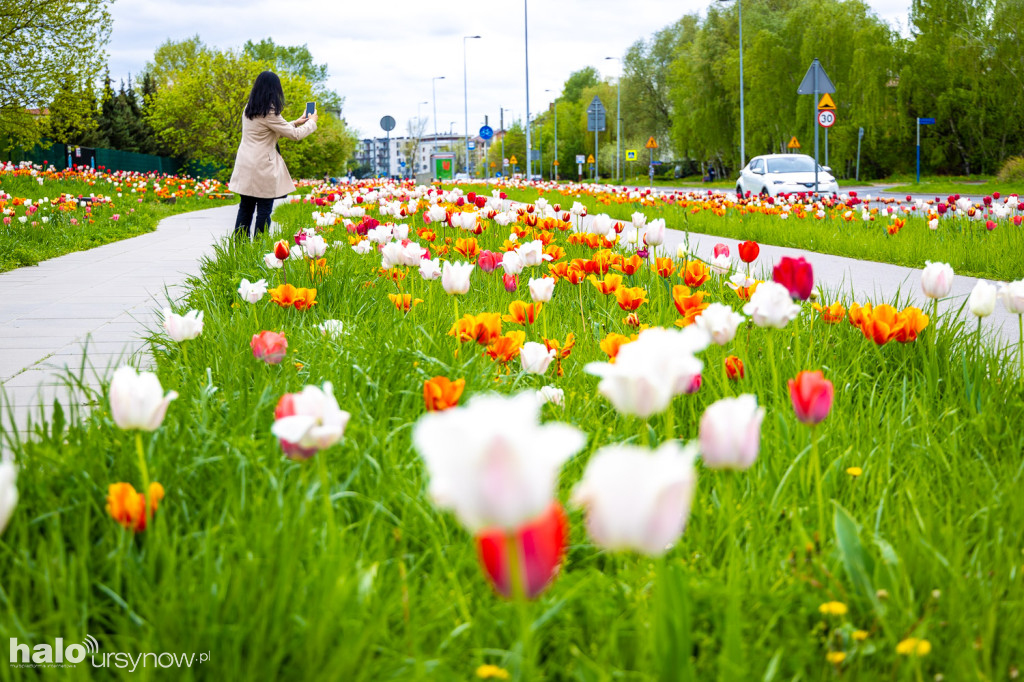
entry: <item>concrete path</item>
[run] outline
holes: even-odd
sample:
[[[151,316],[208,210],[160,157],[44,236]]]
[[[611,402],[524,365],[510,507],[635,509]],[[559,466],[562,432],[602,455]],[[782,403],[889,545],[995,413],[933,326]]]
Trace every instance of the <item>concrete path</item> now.
[[[0,274],[0,430],[14,424],[23,429],[29,415],[50,407],[57,396],[66,404],[67,394],[62,378],[70,368],[88,385],[98,386],[100,379],[124,363],[144,364],[149,361],[142,352],[146,330],[160,326],[159,309],[183,294],[186,277],[198,274],[201,256],[212,254],[214,244],[231,229],[237,206],[225,206],[168,217],[152,233],[45,261],[38,265]]]

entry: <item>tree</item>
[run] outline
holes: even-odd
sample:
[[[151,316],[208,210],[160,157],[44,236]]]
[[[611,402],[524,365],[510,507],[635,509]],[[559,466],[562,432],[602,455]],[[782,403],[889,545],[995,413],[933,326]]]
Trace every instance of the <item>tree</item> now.
[[[109,39],[111,23],[107,0],[0,0],[0,146],[7,140],[7,147],[31,148],[45,131],[45,121],[26,109],[43,109],[56,98],[65,84],[86,83],[95,79],[103,65],[104,54],[102,49]],[[88,100],[84,100],[81,107],[74,108],[65,99],[62,126],[73,128],[81,124],[80,119],[88,115]]]

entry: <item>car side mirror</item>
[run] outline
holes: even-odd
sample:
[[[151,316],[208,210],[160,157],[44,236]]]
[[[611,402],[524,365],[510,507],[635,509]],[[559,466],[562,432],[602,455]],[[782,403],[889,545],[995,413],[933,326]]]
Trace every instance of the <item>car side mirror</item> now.
[[[764,170],[762,169],[753,170],[754,173],[759,175],[763,175],[764,174]]]
[[[823,166],[822,168],[825,172],[829,172],[830,173],[832,169],[831,168],[830,166]]]

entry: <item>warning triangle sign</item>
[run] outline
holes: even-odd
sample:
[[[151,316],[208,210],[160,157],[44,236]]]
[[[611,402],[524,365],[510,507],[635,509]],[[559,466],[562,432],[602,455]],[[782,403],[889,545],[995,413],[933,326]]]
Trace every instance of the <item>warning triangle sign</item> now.
[[[792,137],[787,146],[787,148],[792,149],[800,149],[800,144],[796,137],[797,136],[792,136]]]
[[[654,149],[658,148],[657,142],[652,135],[647,142],[644,148],[650,149]]]
[[[818,110],[831,110],[835,111],[836,107],[831,97],[827,92],[822,97],[818,104]]]

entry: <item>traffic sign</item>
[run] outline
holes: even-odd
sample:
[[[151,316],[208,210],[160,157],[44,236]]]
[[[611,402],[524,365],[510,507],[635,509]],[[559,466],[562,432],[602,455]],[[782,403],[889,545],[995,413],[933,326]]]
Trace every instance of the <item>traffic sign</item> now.
[[[380,126],[384,131],[389,132],[394,129],[396,125],[396,121],[393,117],[389,115],[385,115],[380,121]]]
[[[492,169],[496,167],[496,163],[494,162],[490,162],[490,168],[492,168]]]
[[[936,118],[919,118],[917,122],[921,125],[931,125],[936,123]]]
[[[503,166],[508,166],[510,165],[510,161],[508,158],[504,158],[503,161]]]
[[[587,163],[594,163],[595,160],[593,154],[592,154],[587,157]]]
[[[475,141],[471,140],[467,142],[467,146],[469,150],[475,150],[476,146],[476,145]]]
[[[518,162],[516,156],[513,155],[509,160],[509,162],[513,165],[517,165]]]
[[[831,110],[835,111],[836,107],[831,97],[827,92],[822,97],[818,104],[818,110]]]
[[[559,164],[559,162],[556,158],[553,162],[553,165],[558,166]]]
[[[798,88],[798,94],[810,94],[835,93],[835,87],[825,72],[819,61],[815,58]]]
[[[585,163],[586,161],[586,156],[582,154],[577,154],[576,157],[576,163],[578,164]]]
[[[606,128],[606,114],[605,109],[599,97],[595,95],[587,109],[588,121],[588,132],[604,131]]]
[[[636,161],[638,156],[637,150],[625,150],[625,157],[627,161]]]
[[[644,148],[651,149],[657,149],[658,146],[657,142],[653,136],[650,136]]]
[[[792,136],[787,146],[788,149],[800,149],[801,146],[796,136]]]
[[[479,137],[485,140],[489,140],[493,138],[494,132],[492,128],[487,125],[483,125],[479,130]]]
[[[829,128],[835,123],[836,117],[834,112],[826,109],[819,112],[818,115],[818,122],[822,127]]]

